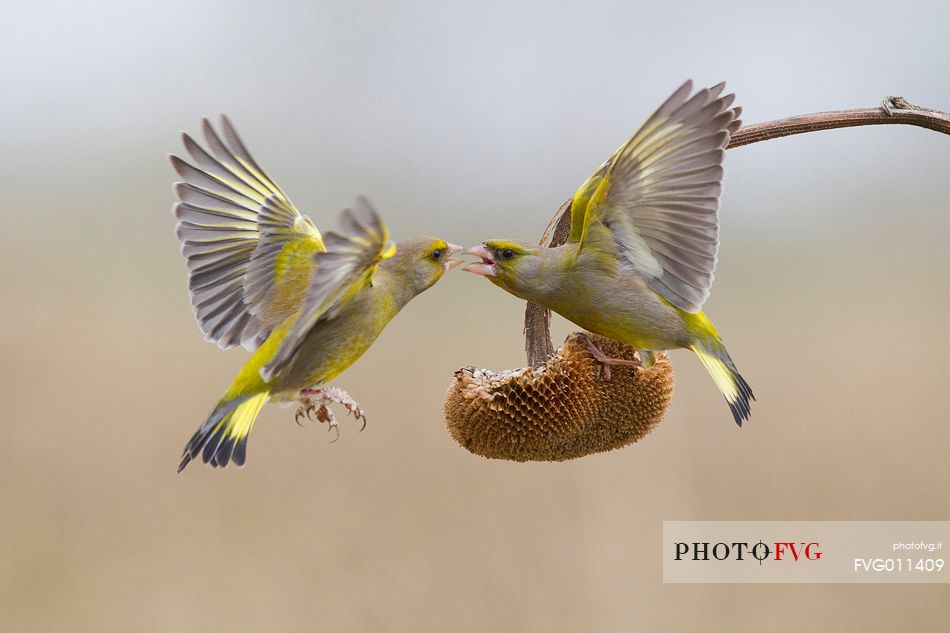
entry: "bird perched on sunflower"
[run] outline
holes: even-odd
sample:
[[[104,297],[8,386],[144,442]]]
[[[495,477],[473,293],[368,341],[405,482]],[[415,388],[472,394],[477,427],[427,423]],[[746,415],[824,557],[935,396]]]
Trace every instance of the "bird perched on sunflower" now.
[[[685,347],[695,352],[725,398],[739,427],[749,417],[753,391],[737,370],[711,320],[700,310],[710,292],[718,251],[718,213],[722,188],[724,151],[732,133],[740,127],[740,108],[732,106],[734,94],[722,95],[724,83],[692,93],[692,81],[687,81],[669,97],[641,128],[578,188],[571,201],[571,230],[565,245],[544,249],[529,243],[492,239],[466,252],[482,259],[463,269],[482,276],[512,294],[550,309],[589,331],[636,347],[642,366],[652,365],[654,351]],[[590,352],[604,365],[604,378],[609,378],[610,366],[639,363],[608,357],[589,339]]]
[[[338,423],[328,405],[338,403],[366,424],[361,408],[344,390],[326,386],[368,349],[388,323],[410,300],[436,283],[448,268],[462,261],[452,257],[463,249],[438,238],[423,236],[392,244],[387,227],[366,199],[360,198],[352,209],[341,212],[341,231],[321,234],[312,221],[302,214],[252,157],[227,118],[221,117],[222,138],[206,119],[202,124],[208,151],[185,133],[182,142],[195,165],[171,155],[171,163],[183,181],[175,184],[177,231],[188,266],[190,298],[197,321],[206,338],[224,349],[240,344],[254,352],[184,449],[178,471],[198,456],[215,467],[245,463],[247,438],[263,404],[269,400],[300,402],[297,417],[314,415],[338,433]]]

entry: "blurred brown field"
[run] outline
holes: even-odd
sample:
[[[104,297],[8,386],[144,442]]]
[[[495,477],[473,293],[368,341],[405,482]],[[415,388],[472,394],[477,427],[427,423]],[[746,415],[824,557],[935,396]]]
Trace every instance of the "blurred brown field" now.
[[[149,66],[156,86],[127,77],[126,104],[66,114],[63,104],[30,112],[26,101],[6,119],[13,148],[0,163],[15,182],[0,199],[6,229],[0,233],[4,317],[0,325],[0,383],[5,407],[0,432],[0,619],[9,631],[307,631],[939,630],[950,616],[946,585],[663,585],[662,520],[947,520],[950,507],[950,333],[946,330],[950,308],[950,139],[917,129],[865,128],[771,142],[729,152],[720,263],[708,310],[758,397],[750,423],[740,431],[701,365],[687,352],[673,352],[677,389],[667,419],[644,441],[619,451],[560,464],[519,464],[479,459],[453,443],[443,425],[440,402],[454,369],[469,363],[499,369],[523,365],[520,302],[472,276],[454,272],[406,308],[368,353],[338,381],[365,406],[370,422],[363,433],[348,419],[336,444],[318,424],[298,428],[289,409],[265,407],[249,443],[247,468],[216,471],[196,463],[177,476],[179,451],[247,356],[241,350],[221,352],[202,341],[191,315],[170,211],[172,173],[163,155],[177,150],[176,129],[196,129],[201,112],[229,108],[252,151],[304,211],[331,229],[338,209],[356,194],[369,194],[400,239],[424,230],[467,245],[491,237],[536,239],[565,195],[682,79],[681,67],[650,69],[649,87],[566,104],[538,123],[525,104],[452,138],[475,114],[439,115],[472,96],[462,84],[481,73],[462,63],[458,78],[411,85],[435,91],[418,120],[405,118],[402,89],[386,83],[375,117],[349,122],[344,104],[299,105],[317,90],[268,33],[262,51],[288,62],[271,87],[292,76],[302,82],[290,104],[241,99],[245,85],[232,76],[189,74],[185,57]],[[899,88],[900,64],[828,98],[769,102],[754,69],[715,59],[700,66],[705,80],[737,77],[748,120],[866,103]],[[371,96],[373,89],[346,83],[306,56],[329,87]],[[598,112],[591,136],[558,121],[585,122],[583,104]],[[351,25],[339,6],[327,18],[351,34],[382,25]],[[950,110],[945,85],[922,96]],[[197,96],[174,98],[175,72]],[[521,119],[532,131],[512,136],[505,124]],[[363,60],[362,81],[384,71]],[[146,43],[147,57],[161,60],[161,46]],[[286,16],[293,42],[308,42]],[[554,25],[565,30],[573,18],[558,13]],[[162,34],[174,20],[162,16],[154,30]],[[554,336],[562,338],[572,327],[558,320]],[[254,22],[245,6],[233,20]],[[924,72],[912,86],[933,86]],[[361,57],[334,58],[343,67]],[[83,102],[67,85],[67,99]]]
[[[931,218],[914,217],[850,238],[851,226],[835,222],[824,239],[769,249],[746,235],[726,237],[720,277],[710,308],[759,397],[751,423],[738,432],[711,383],[691,356],[676,352],[677,392],[669,416],[649,438],[625,450],[562,464],[515,464],[477,459],[453,443],[441,423],[440,400],[454,368],[472,362],[499,368],[521,365],[520,304],[457,272],[405,310],[368,354],[341,380],[371,414],[365,433],[345,422],[341,442],[330,446],[321,427],[296,428],[290,411],[269,406],[254,431],[247,468],[220,472],[197,465],[176,476],[178,451],[243,359],[242,351],[221,353],[201,341],[190,315],[169,225],[146,251],[118,266],[89,252],[81,275],[58,260],[22,268],[30,253],[14,244],[4,248],[4,269],[22,271],[6,290],[18,307],[8,314],[2,341],[6,412],[2,446],[5,519],[0,551],[7,618],[15,630],[286,630],[313,625],[330,630],[475,630],[516,628],[612,630],[636,621],[652,627],[737,627],[754,620],[781,630],[811,628],[836,612],[839,626],[924,628],[947,606],[943,586],[666,586],[661,583],[660,537],[663,519],[946,519],[950,341],[944,329],[950,299],[944,279],[950,260],[941,242],[950,225],[929,231]],[[63,240],[64,261],[81,261],[75,242]],[[916,244],[894,244],[897,229]],[[785,625],[770,619],[780,607]]]

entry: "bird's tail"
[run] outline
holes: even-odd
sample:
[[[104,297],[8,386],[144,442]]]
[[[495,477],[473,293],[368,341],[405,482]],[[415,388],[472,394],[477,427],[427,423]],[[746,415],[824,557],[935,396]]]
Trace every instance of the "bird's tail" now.
[[[247,438],[263,405],[270,398],[267,391],[255,393],[223,398],[216,406],[189,441],[184,450],[178,469],[179,474],[200,452],[203,461],[215,467],[223,467],[232,462],[241,467],[245,464]]]
[[[731,410],[737,425],[741,427],[744,421],[750,417],[750,400],[756,399],[749,385],[737,370],[723,343],[716,337],[690,345],[690,349],[695,352],[713,379],[717,387],[724,396]]]

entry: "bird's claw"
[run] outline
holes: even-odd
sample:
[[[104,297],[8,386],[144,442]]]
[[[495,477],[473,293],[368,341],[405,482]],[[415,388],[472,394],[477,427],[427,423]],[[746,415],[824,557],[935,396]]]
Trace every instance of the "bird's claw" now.
[[[305,417],[312,422],[321,420],[321,416],[319,410],[326,405],[317,406],[313,401],[307,400],[301,400],[301,405],[295,413],[295,422],[302,427],[302,419]],[[314,414],[317,416],[315,421]]]
[[[329,433],[331,430],[335,432],[335,437],[328,443],[334,443],[339,440],[340,434],[339,426],[337,421],[331,414],[331,418],[328,425],[327,432]]]
[[[585,335],[585,339],[589,350],[595,360],[601,364],[602,373],[603,379],[609,381],[611,378],[611,371],[610,367],[613,365],[624,366],[640,367],[641,363],[636,360],[618,359],[607,356],[594,342],[590,337]]]
[[[348,413],[361,422],[360,432],[366,427],[366,418],[365,414],[356,401],[343,390],[335,387],[306,389],[300,391],[300,405],[295,414],[295,421],[302,426],[301,421],[305,416],[312,421],[324,422],[328,424],[327,432],[333,431],[335,435],[330,443],[336,442],[340,436],[339,423],[329,407],[330,403],[337,403],[344,407]]]

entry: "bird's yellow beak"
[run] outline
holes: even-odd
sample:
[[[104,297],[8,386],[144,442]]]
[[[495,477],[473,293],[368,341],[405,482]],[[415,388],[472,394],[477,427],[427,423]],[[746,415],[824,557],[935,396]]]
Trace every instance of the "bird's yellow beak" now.
[[[497,273],[497,267],[492,258],[492,252],[483,244],[467,249],[464,254],[471,255],[481,258],[482,262],[472,263],[467,265],[462,270],[475,274],[488,277],[494,277]]]
[[[446,270],[451,269],[465,262],[460,258],[455,258],[451,256],[461,253],[464,249],[464,247],[456,244],[448,243],[448,247],[446,263]]]

